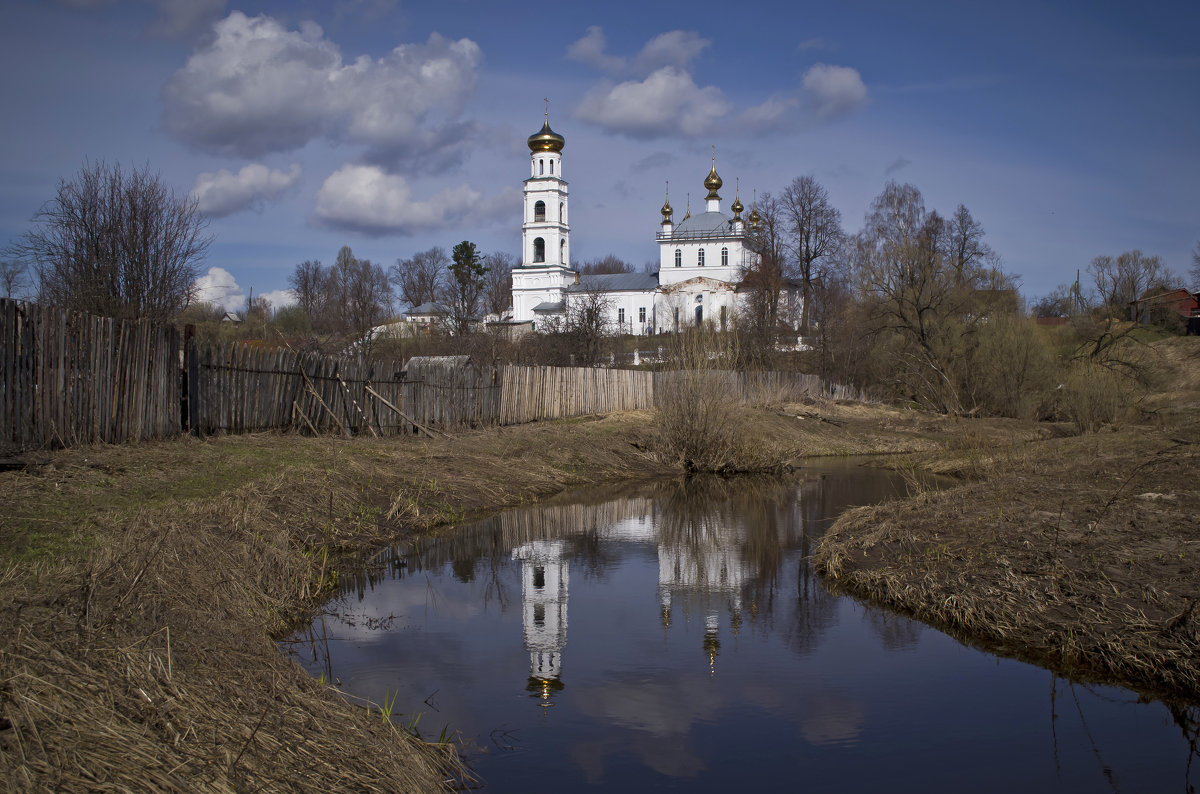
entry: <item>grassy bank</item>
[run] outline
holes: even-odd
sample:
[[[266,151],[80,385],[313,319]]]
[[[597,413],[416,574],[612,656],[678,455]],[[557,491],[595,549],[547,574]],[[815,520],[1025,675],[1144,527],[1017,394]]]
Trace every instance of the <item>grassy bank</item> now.
[[[0,599],[9,606],[0,617],[0,779],[7,790],[270,791],[435,791],[455,764],[450,750],[418,741],[381,718],[378,706],[355,705],[280,654],[273,639],[321,601],[337,577],[339,561],[364,548],[443,528],[480,513],[532,501],[576,485],[676,472],[655,453],[655,420],[648,412],[465,433],[439,440],[312,438],[266,434],[125,446],[91,447],[31,455],[25,469],[0,473]],[[902,411],[825,404],[755,412],[753,446],[782,460],[807,455],[933,449],[952,431],[935,420]]]
[[[1200,420],[1200,340],[1179,339],[1159,348],[1157,388],[1123,421],[1086,435],[1004,443],[978,437],[969,428],[939,455],[918,454],[892,461],[918,481],[925,471],[957,474],[967,479],[960,487],[850,512],[836,522],[815,553],[817,566],[840,588],[911,614],[989,649],[1034,660],[1081,677],[1120,683],[1148,693],[1193,703],[1200,702]]]

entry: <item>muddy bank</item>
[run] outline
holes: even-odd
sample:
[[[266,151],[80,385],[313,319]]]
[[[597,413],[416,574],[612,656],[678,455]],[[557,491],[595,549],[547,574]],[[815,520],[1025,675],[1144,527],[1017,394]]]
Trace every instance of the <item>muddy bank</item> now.
[[[314,680],[279,652],[274,639],[321,601],[336,580],[339,561],[365,548],[451,525],[474,515],[536,500],[572,486],[671,473],[653,454],[654,419],[648,412],[475,432],[438,440],[310,438],[269,434],[127,446],[95,447],[32,455],[25,470],[0,472],[0,600],[10,607],[0,614],[0,778],[7,791],[90,791],[115,788],[143,791],[432,791],[454,774],[453,752],[404,733],[404,714],[384,721],[378,704],[351,704],[326,682]],[[894,409],[812,404],[754,414],[755,446],[771,445],[781,460],[807,455],[933,449],[954,432],[945,423]]]
[[[895,462],[918,482],[922,471],[954,472],[972,479],[958,487],[847,513],[830,529],[815,554],[815,563],[834,586],[913,615],[977,645],[1035,661],[1079,677],[1118,683],[1151,694],[1192,703],[1200,702],[1200,452],[1200,389],[1196,389],[1194,354],[1180,361],[1184,366],[1172,388],[1148,399],[1138,422],[1083,436],[996,444],[963,435],[939,455],[919,455]]]

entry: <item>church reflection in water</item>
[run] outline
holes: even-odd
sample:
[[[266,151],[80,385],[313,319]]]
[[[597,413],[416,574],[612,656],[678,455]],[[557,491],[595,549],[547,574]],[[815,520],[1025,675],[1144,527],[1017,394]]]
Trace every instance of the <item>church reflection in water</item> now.
[[[599,558],[621,556],[620,544],[655,545],[658,568],[657,598],[663,632],[669,637],[676,621],[703,623],[701,646],[711,677],[716,675],[723,630],[736,637],[746,619],[771,624],[780,564],[787,549],[799,548],[806,557],[838,493],[829,493],[822,478],[786,483],[764,479],[763,487],[771,498],[764,500],[760,491],[748,496],[744,480],[735,490],[714,479],[671,483],[654,487],[650,492],[593,505],[549,506],[497,517],[510,525],[492,528],[503,536],[524,540],[511,549],[511,558],[521,564],[521,603],[524,646],[530,657],[526,689],[544,706],[552,705],[553,694],[563,689],[563,655],[567,640],[571,558],[587,565]],[[783,628],[801,644],[815,643],[833,619],[832,600],[813,580],[805,562],[798,577],[794,619],[807,625]]]

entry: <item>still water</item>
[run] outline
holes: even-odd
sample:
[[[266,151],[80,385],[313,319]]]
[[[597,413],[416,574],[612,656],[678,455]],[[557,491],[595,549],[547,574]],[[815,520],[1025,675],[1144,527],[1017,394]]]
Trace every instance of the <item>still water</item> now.
[[[356,697],[394,702],[394,721],[432,739],[453,734],[489,792],[650,791],[724,792],[767,787],[809,791],[1190,792],[1200,779],[1197,708],[1171,710],[1122,690],[1074,683],[1037,667],[980,652],[918,622],[827,592],[805,559],[822,533],[846,507],[895,497],[904,486],[887,473],[846,464],[805,470],[793,479],[672,481],[629,489],[580,492],[558,502],[509,512],[416,547],[382,551],[292,646],[307,667]]]

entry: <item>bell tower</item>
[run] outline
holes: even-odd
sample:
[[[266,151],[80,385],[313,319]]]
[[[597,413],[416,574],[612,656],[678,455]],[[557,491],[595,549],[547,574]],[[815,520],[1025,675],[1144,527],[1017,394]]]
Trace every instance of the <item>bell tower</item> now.
[[[570,267],[570,253],[568,211],[568,185],[562,175],[562,152],[566,140],[548,126],[548,100],[543,127],[527,139],[531,154],[531,171],[523,186],[524,204],[522,228],[522,266],[513,269],[513,319],[520,322],[534,319],[534,308],[563,302],[565,289],[576,281],[576,274]]]

